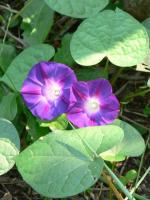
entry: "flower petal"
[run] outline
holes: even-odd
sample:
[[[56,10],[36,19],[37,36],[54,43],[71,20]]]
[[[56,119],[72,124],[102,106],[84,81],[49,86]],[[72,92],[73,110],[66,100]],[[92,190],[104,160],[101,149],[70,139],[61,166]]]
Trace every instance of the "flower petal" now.
[[[67,112],[68,108],[71,103],[70,100],[73,101],[74,97],[71,93],[71,89],[73,82],[77,81],[76,80],[76,77],[72,70],[67,66],[63,64],[52,62],[47,62],[43,61],[33,66],[23,84],[21,91],[24,100],[27,107],[31,110],[32,114],[44,120],[52,120],[52,119],[57,117],[65,112]]]
[[[50,120],[56,117],[55,115],[54,117],[54,107],[51,105],[45,100],[43,100],[39,101],[36,105],[35,103],[34,107],[30,108],[31,111],[33,115],[38,117],[43,120]]]
[[[71,107],[70,108],[67,114],[68,119],[74,124],[79,127],[92,126],[109,124],[117,118],[119,111],[119,102],[116,97],[112,93],[112,88],[110,84],[107,80],[101,79],[97,79],[99,80],[95,80],[87,82],[78,82],[73,84],[73,93],[76,99],[76,100],[75,104]],[[98,110],[95,106],[99,105]]]
[[[94,80],[90,81],[87,83],[89,87],[89,94],[92,98],[92,96],[96,96],[102,98],[106,98],[112,94],[112,89],[111,85],[108,80],[104,79],[96,79],[98,80]]]

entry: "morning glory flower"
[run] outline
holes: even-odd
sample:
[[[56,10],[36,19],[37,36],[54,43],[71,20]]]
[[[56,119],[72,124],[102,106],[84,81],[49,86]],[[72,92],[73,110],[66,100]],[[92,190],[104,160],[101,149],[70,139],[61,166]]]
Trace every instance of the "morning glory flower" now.
[[[112,88],[110,84],[107,80],[103,79],[96,79],[98,80],[94,80],[86,82],[77,82],[73,84],[72,90],[76,100],[75,104],[71,107],[70,108],[67,114],[68,119],[72,122],[75,126],[80,127],[92,126],[109,124],[113,122],[117,117],[119,112],[119,103],[116,97],[112,92]]]
[[[36,116],[41,119],[44,120],[51,120],[57,117],[63,113],[67,112],[69,105],[70,107],[71,101],[71,91],[72,84],[76,81],[76,77],[73,71],[67,66],[63,64],[52,62],[41,62],[33,66],[23,84],[21,91],[21,93],[23,97],[25,103],[34,116]]]

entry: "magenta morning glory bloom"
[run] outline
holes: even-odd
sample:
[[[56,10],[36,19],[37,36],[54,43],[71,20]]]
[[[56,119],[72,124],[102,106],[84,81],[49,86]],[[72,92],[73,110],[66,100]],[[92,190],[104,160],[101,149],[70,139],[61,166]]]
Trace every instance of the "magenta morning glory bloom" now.
[[[32,67],[26,79],[23,84],[21,91],[24,100],[28,108],[29,108],[33,115],[38,117],[43,120],[51,120],[56,117],[57,117],[63,113],[67,112],[69,106],[71,102],[71,92],[70,92],[73,82],[77,81],[76,80],[76,77],[73,71],[67,66],[63,64],[52,62],[41,62]]]
[[[107,80],[103,79],[96,79],[98,80],[94,80],[86,82],[77,82],[73,84],[73,88],[72,88],[74,95],[76,99],[76,103],[70,108],[67,114],[68,119],[75,125],[78,127],[94,126],[98,125],[102,125],[109,124],[115,120],[118,115],[119,111],[119,103],[117,99],[113,93],[112,92],[112,88],[110,84]]]

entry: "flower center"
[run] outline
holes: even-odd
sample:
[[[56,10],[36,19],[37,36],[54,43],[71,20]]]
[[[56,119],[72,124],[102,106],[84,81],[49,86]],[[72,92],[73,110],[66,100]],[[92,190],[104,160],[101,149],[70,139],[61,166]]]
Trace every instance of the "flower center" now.
[[[54,93],[55,97],[59,97],[61,92],[59,89],[55,89],[57,90],[54,90]]]
[[[48,84],[48,85],[43,87],[42,91],[44,98],[45,96],[47,100],[49,100],[53,101],[57,99],[61,96],[62,92],[62,90],[60,86],[61,85],[56,84],[58,83],[52,82]]]
[[[85,106],[85,108],[87,112],[91,114],[99,111],[100,107],[100,102],[95,98],[90,98],[86,101]]]

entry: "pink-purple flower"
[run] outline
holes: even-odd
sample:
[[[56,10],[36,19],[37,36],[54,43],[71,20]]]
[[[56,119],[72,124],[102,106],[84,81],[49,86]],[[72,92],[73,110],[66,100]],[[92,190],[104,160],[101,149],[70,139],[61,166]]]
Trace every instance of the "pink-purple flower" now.
[[[29,108],[33,115],[38,117],[43,120],[51,120],[57,117],[63,113],[67,112],[68,108],[71,104],[72,100],[72,95],[71,91],[72,85],[76,81],[76,77],[73,71],[67,66],[63,64],[52,62],[41,62],[33,66],[23,84],[21,91],[24,100],[28,108]]]
[[[43,120],[52,120],[62,114],[67,113],[68,120],[78,127],[94,126],[99,125],[103,125],[112,123],[117,117],[119,112],[119,103],[115,95],[113,94],[111,85],[107,80],[103,79],[99,79],[86,82],[78,82],[74,73],[69,67],[63,64],[52,62],[45,62],[43,61],[33,66],[23,84],[21,91],[24,100],[27,106],[33,115]]]
[[[98,80],[94,80],[86,82],[77,82],[73,84],[72,90],[76,100],[75,104],[72,106],[68,112],[67,116],[68,118],[75,126],[80,127],[92,126],[109,124],[113,122],[117,117],[119,112],[119,103],[116,97],[112,92],[112,88],[110,84],[107,80],[103,79],[96,79]]]

